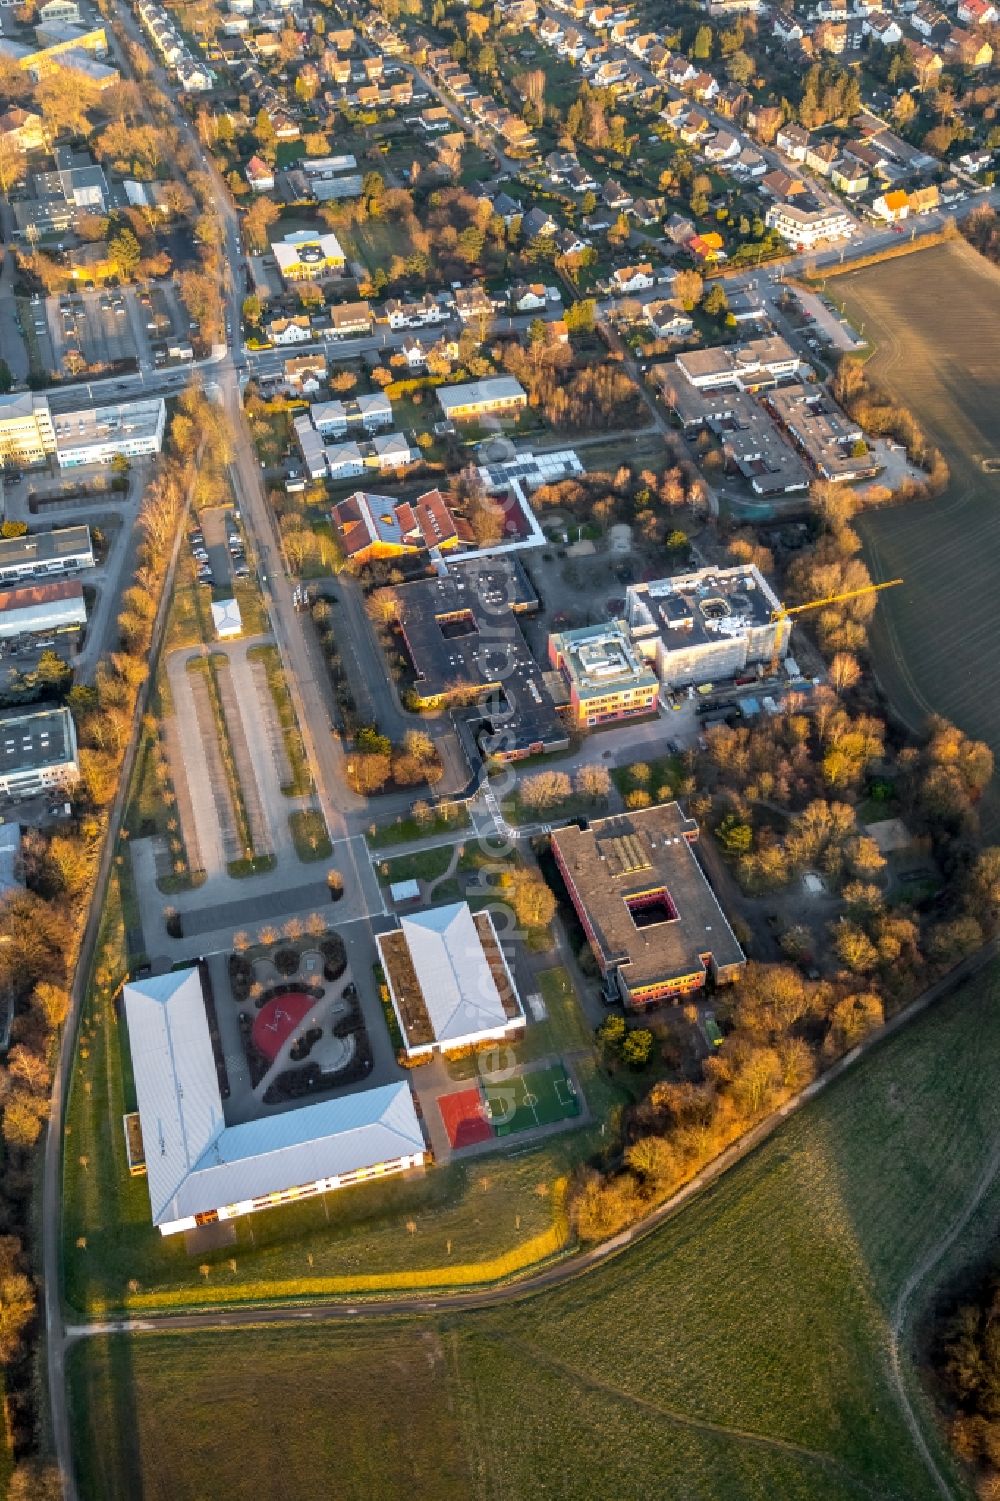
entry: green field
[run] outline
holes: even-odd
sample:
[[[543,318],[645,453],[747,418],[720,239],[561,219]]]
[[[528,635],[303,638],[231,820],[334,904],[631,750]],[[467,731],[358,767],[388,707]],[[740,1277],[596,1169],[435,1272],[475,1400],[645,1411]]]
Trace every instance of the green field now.
[[[831,289],[878,350],[870,366],[872,377],[910,408],[949,461],[952,479],[947,493],[938,500],[863,517],[860,528],[875,577],[903,577],[907,583],[884,596],[875,617],[874,642],[878,674],[898,714],[916,728],[930,711],[943,714],[970,734],[986,740],[1000,758],[1000,697],[989,689],[1000,671],[1000,637],[991,612],[1000,562],[1000,389],[997,354],[1000,344],[1000,272],[963,242],[951,242],[835,279]],[[1000,798],[994,794],[989,811],[993,834],[999,828]]]
[[[1000,967],[995,967],[892,1039],[660,1230],[605,1266],[540,1295],[479,1312],[367,1325],[141,1337],[83,1346],[71,1368],[85,1501],[122,1497],[201,1498],[209,1474],[213,1493],[234,1500],[271,1494],[301,1501],[320,1493],[338,1455],[337,1497],[581,1501],[665,1497],[696,1501],[934,1501],[940,1494],[915,1446],[889,1374],[890,1321],[902,1287],[968,1206],[1000,1136],[1000,1097],[989,1061],[1000,1047]],[[904,1348],[903,1377],[933,1454],[958,1498],[969,1495],[939,1441]],[[951,1255],[972,1255],[1000,1228],[1000,1188],[994,1183]],[[280,1483],[271,1481],[278,1452],[288,1457]]]

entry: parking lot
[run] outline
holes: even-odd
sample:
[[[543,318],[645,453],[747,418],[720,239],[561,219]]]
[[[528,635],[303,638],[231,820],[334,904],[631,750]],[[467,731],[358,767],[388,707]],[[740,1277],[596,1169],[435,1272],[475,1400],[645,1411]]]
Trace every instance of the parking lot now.
[[[138,352],[127,301],[134,295],[129,288],[115,290],[72,293],[48,299],[46,306],[49,334],[56,360],[65,373],[74,373],[72,365],[81,361],[87,366],[106,366],[137,359]]]

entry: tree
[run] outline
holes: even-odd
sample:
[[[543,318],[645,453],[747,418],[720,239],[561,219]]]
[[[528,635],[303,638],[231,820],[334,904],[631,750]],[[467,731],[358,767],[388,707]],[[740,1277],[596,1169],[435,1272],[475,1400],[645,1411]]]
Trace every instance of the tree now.
[[[698,60],[707,60],[712,56],[713,40],[712,27],[702,23],[697,29],[692,48],[692,57]]]
[[[651,1058],[655,1039],[652,1031],[646,1028],[637,1028],[629,1031],[622,1044],[621,1055],[623,1062],[633,1069],[640,1069],[646,1066]]]
[[[269,229],[279,216],[280,211],[276,204],[269,199],[261,196],[254,199],[244,217],[244,226],[249,243],[259,252],[263,252],[267,249],[269,241]]]
[[[604,765],[584,764],[577,769],[574,778],[574,787],[577,794],[597,802],[609,797],[611,789],[611,778],[608,770]]]
[[[62,1476],[58,1466],[37,1458],[30,1458],[19,1462],[11,1475],[7,1495],[7,1501],[61,1501],[63,1494]]]
[[[720,317],[728,311],[729,304],[724,289],[717,284],[710,288],[704,299],[702,306],[705,313],[711,316]]]
[[[681,270],[677,274],[674,284],[674,294],[685,310],[690,311],[696,306],[702,295],[703,285],[703,279],[697,271],[691,270]]]
[[[584,333],[591,332],[595,326],[596,316],[596,302],[590,298],[585,298],[573,303],[565,310],[564,319],[567,329],[571,333]]]
[[[514,871],[505,890],[518,923],[526,929],[548,928],[555,917],[556,902],[552,891],[537,872],[525,868]]]

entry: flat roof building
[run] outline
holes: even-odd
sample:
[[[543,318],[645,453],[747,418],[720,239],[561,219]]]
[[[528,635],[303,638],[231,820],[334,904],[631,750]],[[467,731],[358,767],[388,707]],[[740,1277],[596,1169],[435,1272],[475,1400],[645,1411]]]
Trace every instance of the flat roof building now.
[[[125,984],[124,999],[153,1222],[165,1236],[419,1165],[424,1161],[426,1147],[409,1086],[401,1081],[231,1126],[226,1123],[199,968],[191,968]]]
[[[700,390],[715,387],[733,387],[740,390],[755,390],[788,378],[800,371],[801,362],[794,350],[782,336],[768,335],[739,345],[710,347],[679,354],[672,363]],[[659,383],[659,372],[664,369],[669,370],[669,366],[654,366],[653,376]]]
[[[772,391],[767,398],[767,405],[821,477],[829,481],[848,482],[871,476],[879,467],[867,445],[861,426],[848,416],[823,386],[797,384]]]
[[[810,481],[808,470],[766,407],[753,396],[731,386],[700,388],[694,386],[677,366],[657,366],[662,375],[661,394],[686,431],[708,427],[720,440],[728,465],[738,471],[756,493],[763,496],[786,494],[807,489]]]
[[[17,710],[0,714],[0,795],[16,798],[26,798],[50,788],[72,785],[80,778],[75,728],[70,711],[66,707],[36,706],[26,711]]]
[[[549,660],[553,668],[561,672],[567,684],[573,721],[579,728],[591,728],[600,724],[655,712],[660,683],[654,671],[635,649],[627,623],[621,619],[607,624],[591,626],[550,635],[548,646]]]
[[[31,533],[21,537],[0,540],[0,584],[8,584],[25,579],[42,578],[76,571],[94,566],[94,556],[89,526],[82,524],[45,532]]]
[[[166,415],[165,398],[157,397],[52,415],[57,458],[61,468],[110,462],[118,455],[128,458],[157,453],[162,449]]]
[[[319,279],[342,270],[346,263],[346,258],[337,236],[331,232],[324,233],[300,231],[288,235],[281,241],[271,244],[271,250],[281,275],[286,282]]]
[[[527,395],[520,383],[514,377],[502,376],[439,388],[435,392],[445,420],[457,421],[473,419],[479,416],[515,411],[527,406]]]
[[[473,914],[465,901],[403,917],[398,930],[375,937],[392,1004],[398,1020],[407,1057],[413,1059],[513,1039],[523,1031],[526,1018],[489,911]]]
[[[76,580],[55,580],[50,582],[31,584],[0,590],[0,639],[7,640],[16,637],[78,629],[86,624],[86,607],[82,584]]]
[[[785,657],[792,626],[788,617],[776,618],[782,605],[755,564],[727,568],[707,567],[697,571],[628,586],[624,612],[636,650],[652,665],[661,683],[673,687],[733,678],[749,664]]]
[[[509,555],[502,557],[475,557],[440,563],[435,576],[396,586],[400,608],[400,626],[416,676],[412,692],[423,708],[465,704],[481,704],[488,733],[482,739],[486,755],[505,761],[567,747],[569,740],[542,671],[529,650],[516,617],[538,609],[538,599],[519,561]]]
[[[629,1009],[644,1010],[704,988],[709,974],[718,984],[737,980],[746,959],[691,847],[698,837],[698,826],[673,802],[591,822],[585,830],[573,824],[553,831],[551,838],[555,859],[610,993],[615,993]]]
[[[49,404],[46,397],[30,392],[23,392],[0,397],[0,463],[6,464],[13,463],[31,465],[43,463],[56,446]]]

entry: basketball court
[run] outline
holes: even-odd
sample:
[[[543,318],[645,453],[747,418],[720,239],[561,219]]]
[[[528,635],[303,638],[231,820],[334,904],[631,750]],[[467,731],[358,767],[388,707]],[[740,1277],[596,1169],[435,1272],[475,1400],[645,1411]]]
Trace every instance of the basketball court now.
[[[452,1148],[457,1150],[491,1139],[493,1132],[479,1088],[474,1087],[437,1097],[437,1106]]]

